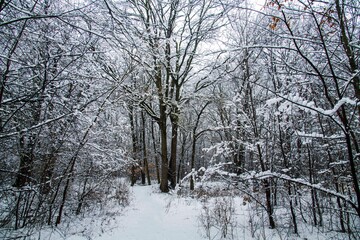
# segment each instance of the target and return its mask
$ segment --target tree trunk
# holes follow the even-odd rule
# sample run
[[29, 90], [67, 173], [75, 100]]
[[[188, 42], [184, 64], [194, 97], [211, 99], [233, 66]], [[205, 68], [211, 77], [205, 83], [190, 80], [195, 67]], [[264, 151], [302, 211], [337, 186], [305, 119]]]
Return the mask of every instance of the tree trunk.
[[169, 192], [168, 181], [168, 167], [167, 150], [166, 121], [166, 117], [165, 112], [164, 110], [163, 114], [160, 114], [160, 118], [159, 125], [160, 131], [161, 151], [161, 175], [160, 190], [163, 192]]
[[[128, 105], [129, 111], [129, 116], [131, 133], [132, 143], [132, 157], [136, 162], [137, 158], [138, 146], [137, 148], [138, 143], [137, 136], [135, 130], [134, 110], [134, 109], [132, 104], [130, 104]], [[137, 167], [134, 161], [131, 166], [131, 174], [130, 178], [131, 186], [135, 186], [134, 185], [136, 182], [137, 178], [136, 173], [136, 169]]]
[[153, 144], [153, 148], [155, 161], [156, 174], [158, 183], [159, 185], [161, 181], [160, 182], [160, 177], [159, 162], [157, 146], [156, 147], [157, 143], [157, 142], [155, 138], [154, 129], [154, 124], [152, 120], [151, 123], [151, 131]]
[[[316, 197], [315, 199], [316, 192], [313, 187], [312, 189], [311, 187], [311, 202], [312, 206], [311, 207], [313, 218], [313, 222], [316, 227], [318, 224], [317, 214], [316, 207]], [[308, 160], [309, 179], [309, 183], [312, 184], [314, 183], [313, 178], [313, 163], [309, 144], [307, 144]]]
[[159, 75], [157, 80], [159, 100], [159, 107], [160, 115], [158, 123], [160, 131], [161, 154], [161, 177], [160, 188], [162, 192], [169, 192], [168, 179], [169, 170], [167, 154], [167, 120], [166, 109], [166, 105], [163, 98], [162, 88], [161, 81], [161, 75]]
[[14, 185], [15, 187], [20, 188], [24, 186], [30, 182], [31, 180], [32, 170], [34, 158], [33, 151], [34, 145], [32, 137], [30, 135], [26, 140], [26, 136], [22, 135], [19, 140], [20, 154], [20, 163], [17, 176]]
[[180, 179], [183, 177], [184, 171], [184, 163], [185, 153], [186, 139], [186, 135], [184, 134], [182, 135], [183, 139], [182, 137], [181, 153], [180, 153], [181, 155], [179, 161], [177, 172], [178, 173], [177, 176], [177, 182], [180, 183]]
[[268, 217], [269, 221], [270, 229], [275, 229], [275, 223], [273, 215], [274, 212], [271, 200], [271, 186], [269, 180], [264, 180], [263, 183], [263, 185], [265, 189], [266, 201], [266, 205]]
[[67, 178], [63, 193], [62, 198], [59, 209], [58, 215], [56, 219], [55, 225], [56, 227], [59, 223], [60, 224], [66, 200], [69, 188], [70, 188], [70, 184], [72, 177], [78, 153], [80, 149], [78, 149], [77, 153], [74, 155], [69, 164], [70, 164], [70, 167]]
[[178, 129], [177, 116], [173, 117], [171, 117], [172, 125], [172, 129], [171, 148], [171, 153], [169, 165], [169, 171], [170, 185], [172, 189], [174, 189], [176, 185], [176, 167], [177, 155]]
[[[341, 36], [341, 42], [346, 54], [347, 55], [351, 73], [353, 74], [353, 78], [351, 82], [353, 86], [357, 100], [360, 101], [360, 78], [358, 72], [358, 66], [357, 64], [355, 55], [347, 34], [346, 23], [347, 19], [346, 21], [345, 13], [343, 11], [344, 7], [344, 1], [340, 5], [340, 0], [335, 0], [336, 11], [338, 16], [340, 26]], [[360, 116], [360, 106], [357, 106], [358, 112], [359, 118]]]
[[56, 154], [54, 151], [53, 153], [47, 154], [45, 157], [45, 164], [44, 169], [42, 173], [41, 182], [41, 188], [40, 190], [41, 194], [47, 194], [49, 193], [51, 189], [51, 185], [50, 182], [53, 175], [53, 173], [56, 161]]
[[134, 164], [132, 164], [131, 169], [131, 177], [130, 175], [131, 186], [134, 186], [136, 182], [137, 178], [136, 173], [136, 168]]
[[[265, 190], [266, 204], [266, 209], [269, 221], [269, 224], [271, 229], [275, 229], [275, 222], [273, 216], [273, 209], [271, 199], [271, 188], [270, 183], [268, 179], [266, 179], [262, 181], [263, 186]], [[262, 157], [261, 149], [259, 144], [257, 144], [257, 148], [259, 156], [259, 161], [261, 166], [261, 170], [263, 171], [267, 171], [266, 170], [265, 164]]]
[[[142, 132], [143, 150], [143, 169], [145, 176], [146, 174], [148, 185], [151, 185], [151, 181], [149, 171], [148, 160], [147, 156], [146, 139], [146, 130], [144, 113], [142, 112], [141, 111], [142, 125]], [[145, 178], [143, 181], [143, 184], [145, 184]]]
[[288, 183], [288, 193], [290, 201], [288, 202], [290, 202], [290, 206], [291, 216], [293, 224], [294, 230], [294, 234], [298, 234], [298, 229], [296, 217], [293, 200], [291, 189], [291, 185], [292, 184]]
[[[193, 131], [192, 136], [192, 143], [191, 160], [191, 167], [190, 171], [192, 172], [194, 170], [195, 166], [195, 158], [196, 142], [196, 138], [195, 131]], [[194, 185], [195, 179], [194, 181], [194, 176], [191, 176], [190, 179], [190, 190], [194, 190]]]

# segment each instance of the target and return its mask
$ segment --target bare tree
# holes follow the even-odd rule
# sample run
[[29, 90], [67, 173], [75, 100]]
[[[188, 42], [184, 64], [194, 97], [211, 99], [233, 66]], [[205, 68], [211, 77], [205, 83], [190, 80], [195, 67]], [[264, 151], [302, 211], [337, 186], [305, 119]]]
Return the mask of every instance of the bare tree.
[[[196, 78], [196, 73], [192, 68], [197, 67], [200, 71], [201, 67], [196, 65], [194, 59], [198, 58], [198, 54], [202, 52], [201, 45], [210, 39], [223, 23], [222, 18], [227, 10], [222, 4], [215, 1], [192, 1], [188, 2], [176, 0], [165, 3], [161, 1], [131, 1], [117, 5], [108, 1], [104, 1], [112, 18], [119, 26], [118, 45], [125, 49], [129, 47], [135, 50], [128, 51], [133, 61], [140, 65], [148, 80], [149, 88], [157, 97], [157, 105], [146, 95], [138, 96], [138, 103], [159, 126], [162, 164], [161, 165], [161, 182], [160, 187], [163, 192], [168, 192], [168, 180], [170, 180], [170, 185], [173, 189], [176, 184], [176, 169], [178, 144], [179, 118], [181, 114], [182, 90], [185, 84]], [[168, 118], [170, 121], [171, 131], [168, 130]], [[168, 148], [168, 141], [170, 141], [170, 152]], [[125, 10], [120, 10], [121, 5]], [[168, 133], [172, 136], [168, 139]]]

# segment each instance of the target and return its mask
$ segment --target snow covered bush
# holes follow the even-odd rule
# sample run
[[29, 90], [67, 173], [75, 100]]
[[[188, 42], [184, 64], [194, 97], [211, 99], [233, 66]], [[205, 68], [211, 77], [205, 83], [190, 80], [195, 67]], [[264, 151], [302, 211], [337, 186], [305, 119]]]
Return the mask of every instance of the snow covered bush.
[[124, 207], [128, 206], [130, 203], [130, 193], [128, 185], [125, 181], [120, 181], [115, 187], [115, 193], [113, 197], [116, 201], [117, 199], [118, 204]]
[[198, 218], [201, 230], [204, 236], [208, 239], [236, 239], [235, 230], [237, 226], [235, 215], [235, 209], [234, 202], [232, 197], [219, 197], [212, 199], [204, 199], [202, 202], [202, 210]]

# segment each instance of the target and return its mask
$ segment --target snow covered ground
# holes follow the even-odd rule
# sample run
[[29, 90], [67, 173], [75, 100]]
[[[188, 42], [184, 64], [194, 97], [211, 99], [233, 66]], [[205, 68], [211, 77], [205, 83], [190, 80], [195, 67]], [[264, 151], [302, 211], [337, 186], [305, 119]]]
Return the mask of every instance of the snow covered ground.
[[200, 205], [194, 201], [187, 201], [169, 194], [159, 194], [158, 187], [152, 186], [136, 186], [132, 188], [133, 198], [131, 205], [122, 216], [118, 218], [118, 228], [107, 232], [95, 239], [100, 240], [112, 240], [117, 239], [138, 240], [142, 239], [153, 240], [170, 239], [174, 240], [199, 239], [201, 238], [198, 233], [198, 229], [196, 221], [197, 215]]
[[[39, 234], [34, 234], [34, 239], [53, 240], [63, 239], [70, 240], [84, 240], [88, 239], [99, 240], [163, 240], [167, 239], [176, 240], [229, 239], [243, 240], [250, 239], [264, 239], [275, 240], [279, 239], [298, 240], [315, 239], [319, 240], [338, 239], [347, 239], [347, 235], [341, 235], [335, 232], [322, 231], [304, 224], [299, 224], [300, 235], [294, 235], [287, 219], [276, 219], [277, 222], [281, 222], [281, 226], [274, 230], [269, 229], [267, 223], [267, 219], [264, 213], [253, 208], [254, 205], [244, 201], [240, 196], [227, 196], [223, 198], [203, 197], [205, 198], [181, 197], [176, 194], [168, 194], [160, 193], [158, 185], [146, 186], [138, 185], [130, 188], [131, 194], [131, 201], [129, 206], [123, 209], [119, 206], [114, 205], [112, 209], [108, 213], [101, 217], [96, 217], [92, 216], [70, 220], [66, 224], [62, 224], [59, 228], [48, 230], [44, 230]], [[204, 209], [207, 207], [211, 216], [211, 210], [215, 208], [215, 203], [220, 203], [225, 199], [232, 201], [234, 208], [231, 221], [229, 221], [229, 232], [227, 238], [221, 238], [221, 230], [215, 226], [211, 227], [210, 236], [206, 236], [205, 229], [201, 227], [200, 217], [206, 215]], [[286, 211], [286, 209], [282, 209], [277, 211], [280, 216], [281, 211]], [[208, 220], [213, 221], [212, 217]]]
[[200, 234], [197, 222], [197, 215], [201, 208], [201, 204], [197, 201], [191, 198], [181, 198], [173, 194], [161, 194], [157, 185], [147, 186], [142, 186], [138, 185], [130, 188], [131, 195], [130, 204], [125, 209], [113, 210], [113, 214], [98, 218], [94, 218], [79, 219], [66, 226], [60, 226], [58, 230], [44, 231], [41, 234], [41, 239], [56, 239], [83, 240], [87, 239], [100, 240], [160, 240], [165, 239], [180, 240], [203, 239]]

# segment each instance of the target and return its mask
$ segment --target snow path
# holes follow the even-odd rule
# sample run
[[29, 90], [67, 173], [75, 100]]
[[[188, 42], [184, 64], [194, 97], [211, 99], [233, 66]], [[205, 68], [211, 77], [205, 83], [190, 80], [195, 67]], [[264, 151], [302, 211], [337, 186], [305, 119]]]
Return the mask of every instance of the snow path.
[[170, 239], [174, 240], [195, 239], [202, 239], [198, 231], [197, 216], [200, 205], [195, 201], [191, 199], [187, 199], [179, 198], [175, 195], [165, 194], [161, 194], [156, 186], [135, 186], [131, 188], [132, 195], [131, 205], [125, 211], [124, 215], [116, 217], [118, 227], [109, 232], [105, 233], [99, 237], [93, 238], [97, 240], [115, 240], [119, 239], [132, 240], [155, 240]]
[[[180, 197], [175, 194], [170, 194], [160, 193], [158, 185], [146, 186], [138, 185], [130, 188], [131, 196], [130, 205], [123, 209], [117, 205], [113, 205], [113, 211], [109, 210], [115, 215], [110, 214], [103, 217], [94, 217], [69, 222], [69, 226], [65, 225], [63, 231], [43, 233], [41, 238], [34, 238], [32, 239], [51, 240], [86, 240], [88, 239], [95, 240], [203, 240], [207, 238], [201, 236], [199, 225], [198, 218], [202, 211], [202, 205], [205, 204], [212, 209], [215, 205], [215, 199], [209, 199], [205, 202], [199, 199], [195, 199], [188, 197]], [[287, 208], [276, 208], [278, 228], [274, 230], [268, 228], [267, 220], [264, 212], [259, 212], [260, 208], [249, 204], [244, 205], [242, 196], [233, 196], [234, 206], [236, 206], [235, 217], [234, 239], [240, 240], [257, 239], [280, 240], [284, 239], [289, 240], [315, 239], [320, 240], [348, 239], [347, 234], [341, 235], [335, 231], [330, 232], [321, 230], [300, 222], [298, 226], [300, 232], [300, 236], [293, 234]], [[219, 229], [215, 227], [211, 227], [211, 239], [219, 239]], [[232, 239], [230, 235], [228, 239]]]

